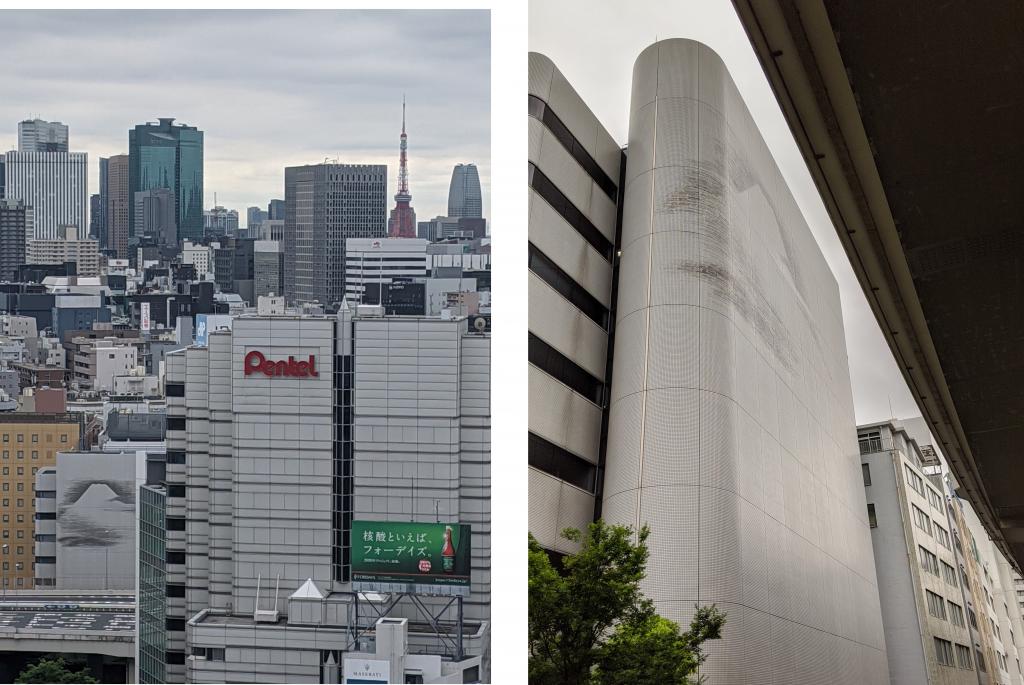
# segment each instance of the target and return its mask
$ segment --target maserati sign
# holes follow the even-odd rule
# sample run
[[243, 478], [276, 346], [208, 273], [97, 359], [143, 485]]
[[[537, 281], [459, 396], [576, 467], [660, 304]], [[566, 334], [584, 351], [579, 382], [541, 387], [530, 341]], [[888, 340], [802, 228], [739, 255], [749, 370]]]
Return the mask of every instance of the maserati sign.
[[319, 377], [316, 367], [316, 359], [314, 355], [309, 355], [307, 360], [296, 360], [294, 356], [290, 356], [285, 360], [270, 360], [261, 352], [257, 350], [252, 350], [245, 355], [244, 362], [244, 376], [261, 373], [269, 377], [279, 376], [296, 377]]

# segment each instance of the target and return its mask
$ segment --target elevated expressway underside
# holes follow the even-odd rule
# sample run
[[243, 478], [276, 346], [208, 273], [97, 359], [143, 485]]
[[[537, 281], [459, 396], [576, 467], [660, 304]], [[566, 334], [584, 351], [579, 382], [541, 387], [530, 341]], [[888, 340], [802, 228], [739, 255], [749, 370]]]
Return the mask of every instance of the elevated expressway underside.
[[971, 502], [996, 542], [1019, 569], [1024, 560], [1024, 217], [1024, 2], [846, 2], [838, 0], [732, 0], [804, 156], [863, 289], [907, 383], [960, 484], [961, 495]]

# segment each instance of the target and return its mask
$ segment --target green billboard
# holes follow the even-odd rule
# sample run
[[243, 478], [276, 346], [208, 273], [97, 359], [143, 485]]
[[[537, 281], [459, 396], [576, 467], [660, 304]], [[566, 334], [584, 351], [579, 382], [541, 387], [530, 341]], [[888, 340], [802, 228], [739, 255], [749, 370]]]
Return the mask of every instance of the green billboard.
[[433, 595], [468, 595], [470, 587], [471, 532], [469, 524], [362, 521], [353, 521], [351, 532], [351, 556], [353, 589], [362, 591], [411, 593]]

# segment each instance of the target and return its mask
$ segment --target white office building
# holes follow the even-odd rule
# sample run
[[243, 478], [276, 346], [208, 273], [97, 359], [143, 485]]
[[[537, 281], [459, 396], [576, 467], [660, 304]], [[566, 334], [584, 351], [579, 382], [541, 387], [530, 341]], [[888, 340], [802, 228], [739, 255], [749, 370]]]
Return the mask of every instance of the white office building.
[[68, 126], [60, 122], [49, 122], [39, 119], [19, 121], [18, 128], [18, 151], [23, 152], [68, 152]]
[[5, 186], [6, 199], [19, 200], [33, 209], [34, 239], [54, 239], [58, 237], [60, 226], [77, 226], [84, 234], [88, 231], [87, 215], [88, 197], [87, 154], [78, 152], [17, 152], [11, 151], [4, 154]]
[[[352, 588], [349, 533], [353, 520], [458, 521], [472, 526], [472, 587], [463, 602], [462, 656], [438, 645], [435, 634], [416, 623], [408, 633], [409, 653], [436, 654], [437, 670], [487, 680], [490, 617], [489, 336], [467, 331], [467, 320], [380, 316], [376, 307], [355, 315], [345, 307], [337, 316], [245, 315], [234, 318], [231, 328], [208, 332], [205, 347], [195, 346], [167, 355], [168, 437], [166, 473], [166, 648], [154, 650], [167, 660], [153, 672], [165, 672], [167, 682], [340, 682], [345, 653], [374, 651], [358, 634], [372, 628], [389, 595], [356, 595]], [[405, 598], [389, 614], [393, 619], [414, 618], [417, 610]], [[423, 596], [423, 605], [439, 611], [438, 598]]]
[[368, 289], [376, 290], [378, 286], [391, 283], [398, 279], [423, 278], [430, 275], [427, 252], [429, 241], [424, 239], [404, 238], [350, 238], [345, 241], [345, 298], [352, 306], [363, 303], [363, 294]]
[[540, 543], [554, 554], [574, 551], [558, 532], [566, 526], [581, 528], [597, 516], [610, 523], [651, 527], [645, 592], [661, 615], [687, 626], [696, 605], [715, 604], [729, 614], [723, 638], [707, 644], [708, 659], [699, 672], [709, 682], [758, 685], [767, 682], [879, 685], [890, 682], [861, 472], [838, 286], [724, 63], [704, 44], [674, 38], [647, 47], [634, 64], [626, 157], [550, 59], [531, 53], [529, 64], [529, 358], [529, 527]]
[[27, 264], [61, 264], [67, 262], [75, 262], [78, 277], [90, 277], [99, 276], [101, 263], [98, 240], [82, 237], [82, 231], [74, 226], [60, 226], [56, 237], [51, 239], [37, 239], [29, 240], [27, 246]]

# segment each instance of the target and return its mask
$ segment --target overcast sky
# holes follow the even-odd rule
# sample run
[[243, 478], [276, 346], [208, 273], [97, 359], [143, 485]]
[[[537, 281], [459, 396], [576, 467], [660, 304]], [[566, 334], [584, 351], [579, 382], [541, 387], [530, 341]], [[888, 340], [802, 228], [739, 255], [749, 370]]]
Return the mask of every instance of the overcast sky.
[[530, 48], [551, 58], [620, 144], [627, 141], [631, 73], [635, 59], [643, 49], [660, 38], [688, 38], [704, 42], [723, 58], [778, 164], [839, 283], [858, 424], [920, 414], [877, 325], [768, 82], [729, 0], [561, 0], [557, 2], [530, 0]]
[[204, 205], [215, 203], [238, 210], [243, 226], [247, 206], [266, 208], [269, 198], [284, 198], [284, 167], [338, 158], [341, 162], [388, 164], [390, 206], [397, 178], [402, 95], [406, 93], [410, 188], [418, 220], [446, 214], [449, 181], [454, 164], [467, 161], [479, 166], [486, 217], [490, 218], [490, 40], [488, 11], [121, 11], [50, 11], [0, 11], [0, 63], [7, 65], [0, 76], [0, 150], [16, 148], [18, 121], [32, 117], [60, 121], [70, 126], [70, 149], [89, 153], [90, 193], [98, 192], [98, 158], [127, 152], [129, 127], [168, 116], [205, 131]]

